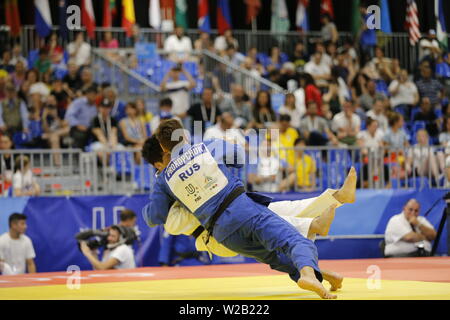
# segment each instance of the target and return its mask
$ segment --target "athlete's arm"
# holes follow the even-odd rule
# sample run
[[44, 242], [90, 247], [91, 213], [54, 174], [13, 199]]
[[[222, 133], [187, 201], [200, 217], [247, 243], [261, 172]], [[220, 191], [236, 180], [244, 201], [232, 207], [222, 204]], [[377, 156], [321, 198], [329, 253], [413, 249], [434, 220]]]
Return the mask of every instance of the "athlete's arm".
[[181, 235], [179, 234], [191, 235], [200, 224], [197, 218], [187, 209], [177, 201], [171, 206], [166, 222], [164, 225], [164, 228], [166, 232], [172, 235]]
[[176, 199], [172, 199], [167, 192], [164, 185], [163, 176], [159, 176], [156, 181], [153, 192], [150, 196], [150, 201], [142, 210], [142, 214], [145, 221], [149, 227], [153, 227], [157, 225], [166, 223], [167, 218], [169, 211], [169, 204], [173, 202]]

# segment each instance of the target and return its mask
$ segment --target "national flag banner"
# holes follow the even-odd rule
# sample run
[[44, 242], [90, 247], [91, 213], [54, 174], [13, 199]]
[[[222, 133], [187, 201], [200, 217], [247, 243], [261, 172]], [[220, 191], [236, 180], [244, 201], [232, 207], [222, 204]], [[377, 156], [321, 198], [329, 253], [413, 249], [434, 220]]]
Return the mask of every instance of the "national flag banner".
[[47, 37], [50, 33], [52, 29], [52, 22], [50, 9], [48, 0], [34, 0], [35, 12], [35, 24], [37, 33], [41, 37]]
[[250, 24], [258, 16], [260, 8], [261, 8], [261, 1], [259, 0], [245, 0], [245, 2], [247, 6], [247, 13], [246, 20], [247, 24]]
[[296, 26], [303, 31], [307, 31], [309, 30], [309, 26], [308, 13], [307, 9], [309, 5], [309, 0], [298, 0], [297, 8], [296, 13]]
[[198, 0], [198, 27], [201, 31], [209, 33], [211, 32], [209, 15], [208, 0]]
[[122, 26], [126, 31], [127, 37], [131, 37], [132, 33], [132, 29], [136, 21], [135, 17], [134, 2], [133, 0], [122, 0]]
[[67, 0], [60, 0], [58, 1], [59, 21], [59, 35], [60, 35], [62, 39], [67, 39], [68, 34], [67, 21]]
[[391, 23], [390, 18], [390, 13], [388, 0], [380, 0], [381, 22], [381, 31], [384, 33], [392, 33]]
[[447, 49], [448, 45], [448, 36], [447, 36], [445, 20], [443, 5], [443, 1], [441, 0], [435, 0], [435, 5], [436, 27], [436, 35], [439, 42], [441, 46], [445, 49]]
[[188, 27], [187, 18], [187, 5], [186, 0], [176, 0], [175, 5], [175, 24], [182, 27], [185, 29], [189, 28]]
[[290, 25], [288, 13], [285, 0], [272, 0], [272, 8], [271, 27], [271, 31], [276, 33], [287, 32], [289, 29]]
[[6, 24], [9, 26], [10, 30], [10, 34], [14, 37], [20, 36], [21, 24], [19, 12], [17, 0], [6, 0], [5, 7]]
[[415, 0], [407, 0], [407, 5], [405, 22], [405, 26], [408, 31], [410, 44], [413, 46], [417, 43], [421, 36], [419, 27], [419, 23], [417, 6], [415, 2]]
[[82, 0], [82, 9], [81, 7], [82, 15], [82, 23], [86, 28], [87, 34], [90, 39], [94, 39], [95, 37], [95, 17], [92, 2], [92, 0]]
[[160, 30], [161, 26], [161, 11], [160, 4], [159, 0], [150, 0], [149, 7], [149, 24], [152, 28]]
[[103, 27], [107, 28], [112, 26], [112, 18], [111, 1], [109, 0], [103, 0]]
[[230, 14], [229, 0], [218, 0], [217, 7], [217, 22], [218, 30], [219, 34], [223, 34], [226, 30], [232, 29], [231, 12]]
[[332, 0], [321, 0], [321, 3], [320, 12], [323, 16], [323, 14], [327, 14], [332, 18], [330, 19], [334, 19], [334, 11], [333, 7]]

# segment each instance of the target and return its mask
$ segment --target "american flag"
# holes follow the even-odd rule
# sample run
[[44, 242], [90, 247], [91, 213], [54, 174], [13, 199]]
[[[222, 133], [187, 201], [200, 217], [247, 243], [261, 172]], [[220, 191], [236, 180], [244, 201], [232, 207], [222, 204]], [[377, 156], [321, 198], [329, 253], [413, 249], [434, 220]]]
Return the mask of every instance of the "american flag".
[[418, 12], [415, 0], [407, 0], [407, 4], [406, 15], [405, 25], [408, 30], [409, 34], [409, 40], [411, 45], [414, 46], [418, 41], [421, 36], [419, 28]]

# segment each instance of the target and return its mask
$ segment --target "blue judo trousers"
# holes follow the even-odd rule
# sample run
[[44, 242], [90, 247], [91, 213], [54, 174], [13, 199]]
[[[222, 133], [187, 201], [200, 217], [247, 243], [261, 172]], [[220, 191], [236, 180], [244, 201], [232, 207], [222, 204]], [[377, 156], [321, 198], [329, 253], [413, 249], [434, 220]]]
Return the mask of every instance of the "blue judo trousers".
[[[243, 186], [242, 182], [231, 173], [230, 167], [239, 168], [243, 166], [245, 155], [244, 151], [240, 146], [221, 140], [214, 139], [193, 145], [186, 144], [172, 151], [171, 161], [165, 169], [158, 176], [148, 204], [144, 207], [142, 213], [147, 225], [152, 226], [165, 223], [171, 204], [176, 200], [183, 204], [186, 208], [194, 214], [203, 226], [207, 228], [212, 217], [226, 197], [236, 188]], [[296, 283], [300, 277], [299, 270], [306, 266], [314, 268], [318, 280], [322, 281], [322, 276], [319, 269], [317, 248], [312, 241], [304, 237], [290, 224], [271, 211], [264, 205], [243, 193], [233, 200], [218, 218], [213, 227], [213, 235], [216, 240], [235, 252], [269, 265], [273, 269], [287, 273]]]

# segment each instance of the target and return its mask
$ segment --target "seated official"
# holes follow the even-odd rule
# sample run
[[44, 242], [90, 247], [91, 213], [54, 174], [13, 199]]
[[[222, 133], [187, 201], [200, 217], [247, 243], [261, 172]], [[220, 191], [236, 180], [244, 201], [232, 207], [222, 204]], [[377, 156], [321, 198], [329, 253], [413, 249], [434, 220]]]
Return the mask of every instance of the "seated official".
[[386, 228], [385, 235], [386, 246], [385, 247], [385, 257], [429, 256], [431, 253], [431, 243], [436, 237], [436, 232], [434, 228], [426, 218], [422, 216], [419, 216], [420, 205], [416, 199], [410, 199], [405, 205], [401, 213], [393, 216], [389, 221]]

